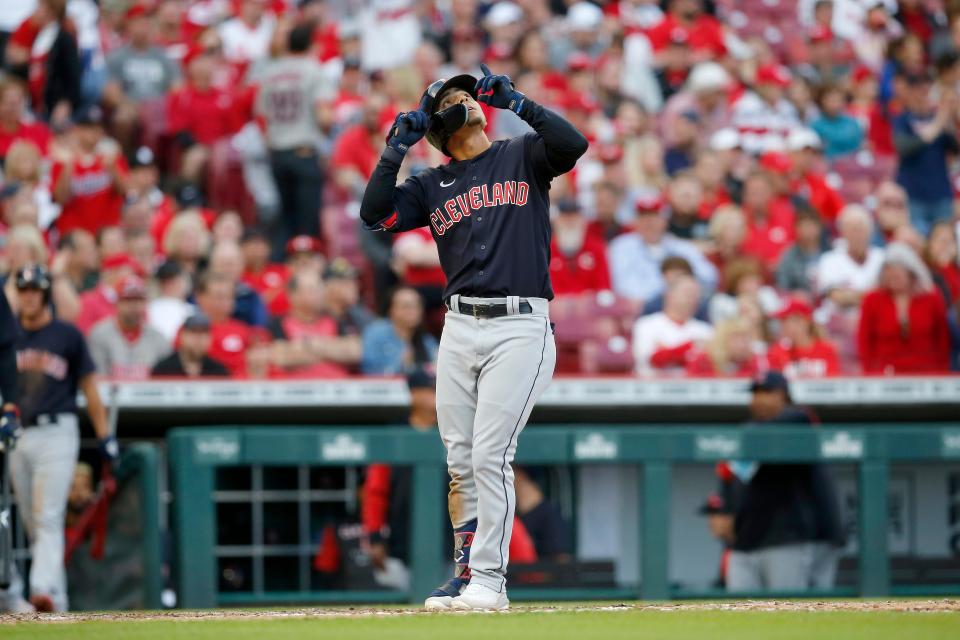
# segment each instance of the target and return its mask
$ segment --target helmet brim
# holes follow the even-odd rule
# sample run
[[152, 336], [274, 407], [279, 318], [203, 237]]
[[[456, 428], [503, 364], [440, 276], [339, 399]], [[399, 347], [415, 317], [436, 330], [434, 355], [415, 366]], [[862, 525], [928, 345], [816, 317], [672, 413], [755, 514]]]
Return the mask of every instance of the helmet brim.
[[432, 94], [428, 112], [431, 115], [435, 113], [445, 93], [451, 90], [458, 89], [464, 90], [476, 101], [477, 95], [475, 89], [477, 82], [477, 78], [468, 74], [461, 74], [446, 80], [432, 92], [433, 86], [428, 87], [428, 92]]

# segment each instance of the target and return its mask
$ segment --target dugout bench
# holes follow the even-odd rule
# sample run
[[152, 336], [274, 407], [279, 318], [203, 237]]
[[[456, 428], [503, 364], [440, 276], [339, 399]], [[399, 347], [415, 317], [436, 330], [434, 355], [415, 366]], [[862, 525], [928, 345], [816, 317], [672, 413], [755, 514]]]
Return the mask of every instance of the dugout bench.
[[[168, 436], [175, 541], [176, 581], [180, 605], [189, 608], [277, 603], [417, 602], [448, 575], [450, 554], [442, 534], [445, 526], [444, 451], [436, 432], [420, 433], [405, 427], [258, 427], [176, 428]], [[586, 590], [518, 587], [510, 590], [512, 599], [631, 599], [664, 600], [673, 597], [708, 597], [728, 594], [703, 592], [685, 593], [671, 588], [668, 575], [671, 478], [673, 464], [739, 459], [779, 462], [817, 461], [857, 465], [859, 496], [859, 587], [793, 595], [803, 596], [873, 596], [945, 593], [960, 593], [960, 584], [926, 588], [892, 586], [887, 545], [887, 491], [891, 463], [960, 461], [960, 424], [926, 424], [890, 427], [852, 424], [836, 428], [717, 428], [700, 425], [654, 426], [603, 425], [529, 428], [521, 434], [517, 463], [528, 465], [625, 464], [639, 466], [642, 485], [639, 513], [640, 589]], [[412, 467], [410, 534], [410, 592], [315, 590], [304, 576], [302, 558], [298, 589], [272, 590], [264, 587], [264, 566], [273, 556], [257, 525], [263, 523], [266, 490], [255, 481], [241, 499], [251, 501], [253, 541], [241, 549], [218, 546], [217, 470], [230, 467], [289, 467], [298, 469], [303, 496], [313, 495], [305, 468], [362, 466], [373, 461]], [[218, 558], [242, 552], [251, 557], [252, 589], [224, 594], [218, 587]], [[301, 538], [282, 553], [298, 555], [310, 554], [309, 507], [299, 507]]]

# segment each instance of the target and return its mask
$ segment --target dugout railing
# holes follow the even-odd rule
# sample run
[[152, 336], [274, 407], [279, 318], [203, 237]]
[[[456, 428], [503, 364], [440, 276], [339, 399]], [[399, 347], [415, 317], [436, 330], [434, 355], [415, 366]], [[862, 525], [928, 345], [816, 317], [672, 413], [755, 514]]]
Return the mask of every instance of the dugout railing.
[[[435, 432], [419, 433], [408, 428], [308, 427], [182, 427], [171, 431], [168, 440], [172, 487], [176, 583], [180, 605], [189, 608], [275, 603], [416, 602], [446, 576], [450, 556], [444, 538], [443, 448]], [[512, 599], [558, 599], [641, 598], [651, 600], [718, 595], [710, 592], [684, 592], [671, 588], [669, 577], [671, 467], [685, 463], [709, 463], [729, 459], [786, 462], [818, 461], [856, 465], [858, 482], [858, 587], [814, 594], [820, 596], [960, 593], [960, 584], [900, 587], [891, 584], [887, 534], [887, 495], [891, 464], [960, 461], [960, 424], [923, 424], [904, 426], [845, 425], [841, 428], [718, 428], [701, 425], [653, 426], [594, 425], [577, 427], [535, 427], [521, 435], [517, 462], [527, 465], [632, 464], [640, 469], [641, 486], [639, 510], [640, 580], [639, 587], [609, 590], [512, 588]], [[280, 467], [354, 467], [375, 462], [412, 467], [410, 534], [410, 591], [316, 590], [304, 579], [296, 589], [272, 590], [264, 588], [263, 568], [273, 560], [263, 539], [255, 539], [242, 550], [218, 546], [218, 508], [216, 480], [218, 469]], [[219, 589], [218, 558], [227, 553], [250, 553], [253, 587], [247, 591], [226, 593]], [[314, 541], [300, 509], [300, 528], [309, 537], [287, 551], [295, 554]], [[263, 503], [250, 514], [254, 528], [263, 521]], [[252, 485], [250, 495], [254, 498], [264, 488]]]

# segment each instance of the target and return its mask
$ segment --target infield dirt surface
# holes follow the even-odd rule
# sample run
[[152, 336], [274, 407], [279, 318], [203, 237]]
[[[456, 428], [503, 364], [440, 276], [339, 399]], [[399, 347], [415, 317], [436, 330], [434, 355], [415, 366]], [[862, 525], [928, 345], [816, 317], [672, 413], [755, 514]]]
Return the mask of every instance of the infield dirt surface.
[[519, 604], [502, 613], [426, 613], [420, 609], [397, 607], [352, 607], [143, 612], [93, 613], [0, 616], [0, 637], [5, 640], [61, 638], [73, 640], [164, 640], [168, 639], [227, 640], [279, 640], [313, 638], [338, 638], [392, 640], [472, 639], [549, 638], [553, 639], [636, 638], [655, 640], [742, 640], [756, 638], [766, 640], [955, 640], [960, 639], [960, 599], [909, 600], [747, 601], [734, 602]]

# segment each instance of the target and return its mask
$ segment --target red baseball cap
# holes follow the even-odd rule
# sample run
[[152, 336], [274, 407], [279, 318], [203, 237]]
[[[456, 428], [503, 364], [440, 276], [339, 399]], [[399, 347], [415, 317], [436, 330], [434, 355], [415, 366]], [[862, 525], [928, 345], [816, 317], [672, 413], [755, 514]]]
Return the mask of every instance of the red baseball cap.
[[812, 27], [808, 32], [807, 36], [809, 41], [813, 43], [831, 41], [833, 38], [833, 32], [827, 27], [819, 24]]
[[608, 143], [599, 145], [597, 154], [602, 163], [608, 164], [619, 162], [623, 157], [623, 148], [619, 144], [613, 143]]
[[139, 271], [139, 266], [127, 253], [118, 253], [105, 257], [101, 262], [101, 270], [108, 270], [117, 269], [125, 267], [129, 267], [135, 271]]
[[864, 65], [859, 65], [852, 71], [852, 79], [854, 83], [858, 83], [874, 78], [875, 74], [870, 68]]
[[147, 295], [146, 287], [144, 281], [140, 278], [134, 275], [131, 275], [123, 277], [116, 286], [116, 291], [119, 299], [123, 300], [128, 299], [146, 299]]
[[797, 298], [791, 298], [777, 313], [775, 317], [779, 320], [791, 315], [800, 315], [808, 318], [812, 318], [813, 312], [812, 306], [804, 300]]
[[789, 70], [782, 65], [773, 63], [763, 65], [757, 69], [756, 76], [756, 84], [773, 84], [782, 87], [787, 87], [791, 82], [792, 76]]
[[793, 166], [792, 160], [787, 154], [777, 151], [769, 151], [762, 154], [759, 160], [760, 167], [778, 175], [785, 175], [789, 173]]
[[303, 234], [296, 236], [289, 240], [286, 246], [286, 253], [290, 255], [303, 252], [314, 253], [323, 253], [322, 243], [315, 237]]
[[651, 212], [662, 213], [666, 202], [664, 196], [659, 192], [650, 192], [639, 195], [634, 202], [634, 208], [637, 213], [642, 213]]
[[564, 100], [564, 108], [568, 111], [578, 111], [590, 114], [594, 113], [599, 110], [599, 106], [594, 98], [584, 93], [569, 93]]
[[569, 55], [567, 59], [567, 66], [569, 71], [583, 71], [593, 68], [593, 61], [588, 54], [580, 51], [576, 51]]

